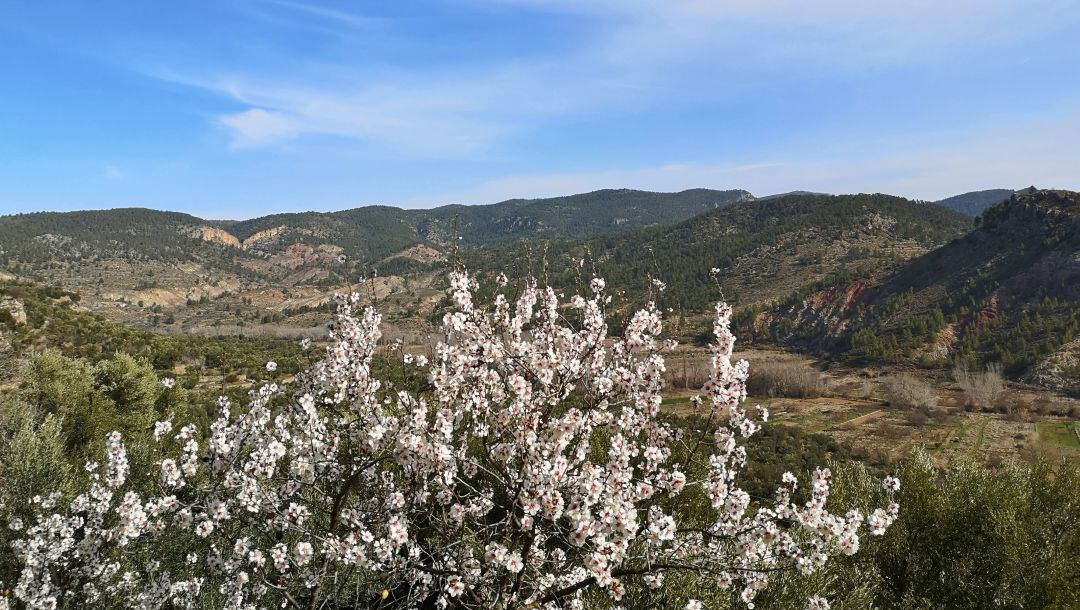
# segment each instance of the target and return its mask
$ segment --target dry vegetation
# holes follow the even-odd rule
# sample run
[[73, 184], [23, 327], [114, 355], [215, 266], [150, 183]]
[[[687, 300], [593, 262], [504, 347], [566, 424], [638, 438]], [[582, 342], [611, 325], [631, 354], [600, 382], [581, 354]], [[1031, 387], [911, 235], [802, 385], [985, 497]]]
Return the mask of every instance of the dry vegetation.
[[1000, 400], [1005, 391], [1005, 384], [1001, 366], [993, 364], [981, 372], [971, 372], [964, 366], [958, 366], [953, 370], [954, 379], [961, 389], [964, 406], [969, 409], [991, 410], [998, 406]]
[[[914, 447], [923, 446], [942, 463], [958, 456], [973, 456], [991, 467], [1018, 459], [1028, 460], [1038, 457], [1080, 459], [1080, 400], [1032, 387], [1011, 386], [1005, 382], [998, 367], [976, 372], [956, 369], [955, 382], [918, 371], [883, 371], [879, 369], [853, 369], [833, 366], [822, 372], [811, 358], [774, 350], [751, 349], [738, 355], [751, 361], [751, 377], [748, 384], [751, 401], [767, 407], [775, 424], [795, 426], [808, 431], [823, 433], [846, 444], [855, 454], [873, 463], [885, 464], [909, 454]], [[667, 380], [671, 396], [665, 400], [665, 407], [679, 413], [690, 413], [688, 394], [702, 385], [705, 353], [686, 351], [670, 359]]]
[[823, 375], [804, 361], [793, 359], [789, 360], [765, 361], [751, 367], [747, 388], [750, 395], [756, 397], [816, 398], [824, 395], [827, 390], [827, 384]]
[[913, 409], [926, 413], [937, 407], [939, 399], [937, 393], [931, 385], [910, 373], [902, 373], [888, 379], [884, 385], [886, 398], [891, 406]]

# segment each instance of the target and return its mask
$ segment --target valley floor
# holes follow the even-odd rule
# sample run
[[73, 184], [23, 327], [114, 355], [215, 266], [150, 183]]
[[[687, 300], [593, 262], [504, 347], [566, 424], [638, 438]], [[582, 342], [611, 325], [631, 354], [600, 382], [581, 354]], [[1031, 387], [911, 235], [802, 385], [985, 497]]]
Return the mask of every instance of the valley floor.
[[[765, 367], [775, 363], [821, 372], [820, 396], [773, 396], [751, 393], [746, 404], [767, 407], [772, 425], [796, 426], [804, 431], [824, 434], [851, 448], [854, 454], [876, 464], [888, 464], [907, 456], [914, 447], [921, 446], [942, 463], [963, 455], [993, 467], [1008, 461], [1039, 457], [1080, 459], [1080, 400], [1039, 388], [1010, 385], [997, 407], [982, 409], [964, 408], [962, 391], [948, 377], [917, 370], [847, 368], [823, 363], [803, 355], [777, 350], [748, 349], [736, 355], [748, 359], [753, 377], [755, 366]], [[690, 349], [669, 359], [670, 390], [663, 406], [678, 415], [693, 415], [692, 391], [683, 389], [684, 372], [690, 387], [695, 386], [694, 371], [704, 367], [705, 352]], [[889, 403], [887, 384], [900, 374], [912, 375], [929, 386], [937, 398], [937, 407], [925, 410]]]

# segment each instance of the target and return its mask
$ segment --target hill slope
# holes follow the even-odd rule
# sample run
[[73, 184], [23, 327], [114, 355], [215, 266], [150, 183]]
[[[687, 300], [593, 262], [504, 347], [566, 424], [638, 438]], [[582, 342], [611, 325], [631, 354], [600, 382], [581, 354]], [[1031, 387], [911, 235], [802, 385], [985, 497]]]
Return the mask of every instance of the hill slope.
[[329, 213], [310, 212], [272, 215], [239, 222], [206, 221], [189, 215], [136, 208], [84, 212], [24, 214], [0, 217], [0, 262], [14, 261], [35, 266], [49, 262], [110, 258], [185, 261], [221, 257], [227, 259], [256, 259], [281, 253], [296, 244], [331, 245], [333, 250], [365, 264], [376, 261], [419, 243], [440, 247], [460, 236], [464, 245], [478, 245], [527, 237], [569, 239], [678, 222], [732, 202], [752, 198], [748, 191], [695, 189], [676, 193], [659, 193], [621, 189], [544, 199], [516, 199], [486, 206], [445, 206], [428, 210], [409, 210], [386, 206], [371, 206]]
[[972, 217], [980, 215], [983, 211], [992, 206], [1008, 199], [1016, 192], [1009, 189], [989, 189], [964, 193], [934, 202], [940, 205]]
[[[748, 317], [757, 336], [855, 361], [897, 361], [919, 359], [925, 364], [946, 364], [957, 357], [970, 362], [1001, 362], [1013, 376], [1026, 376], [1052, 385], [1080, 387], [1080, 370], [1071, 343], [1080, 329], [1080, 194], [1064, 191], [1027, 191], [986, 210], [977, 229], [908, 263], [884, 278], [825, 283], [795, 294], [766, 311]], [[1054, 371], [1039, 367], [1051, 356], [1056, 363]]]
[[[243, 221], [209, 221], [189, 215], [134, 208], [87, 212], [26, 214], [0, 217], [0, 271], [80, 292], [91, 308], [128, 323], [154, 326], [181, 313], [176, 322], [232, 326], [280, 321], [294, 313], [324, 308], [330, 292], [375, 270], [384, 277], [381, 292], [416, 292], [424, 288], [422, 276], [439, 269], [456, 245], [466, 249], [521, 239], [574, 239], [674, 223], [752, 196], [745, 191], [690, 190], [677, 193], [658, 193], [621, 189], [545, 199], [513, 200], [486, 206], [447, 206], [426, 210], [408, 210], [385, 206], [370, 206], [330, 213], [279, 214]], [[415, 278], [407, 288], [400, 276]]]
[[[966, 231], [972, 222], [966, 217], [938, 206], [885, 195], [822, 195], [810, 194], [738, 202], [672, 226], [645, 229], [580, 241], [552, 243], [548, 253], [548, 275], [557, 283], [571, 285], [583, 274], [595, 273], [617, 287], [640, 295], [648, 291], [650, 278], [660, 278], [669, 286], [660, 302], [687, 312], [704, 312], [718, 294], [708, 269], [719, 268], [721, 285], [727, 299], [746, 305], [771, 300], [829, 274], [879, 271], [919, 255]], [[531, 254], [519, 246], [483, 248], [471, 253], [470, 266], [490, 270], [504, 269], [515, 275], [539, 274], [541, 251], [535, 244]], [[589, 268], [580, 271], [576, 262], [585, 259]]]
[[450, 236], [454, 217], [458, 219], [459, 233], [466, 244], [477, 245], [507, 241], [524, 237], [554, 239], [580, 238], [681, 221], [732, 203], [752, 199], [752, 194], [742, 190], [691, 189], [675, 193], [661, 193], [623, 189], [606, 189], [578, 195], [541, 199], [515, 199], [488, 206], [449, 206], [433, 209], [428, 215], [432, 220], [433, 234], [446, 238]]

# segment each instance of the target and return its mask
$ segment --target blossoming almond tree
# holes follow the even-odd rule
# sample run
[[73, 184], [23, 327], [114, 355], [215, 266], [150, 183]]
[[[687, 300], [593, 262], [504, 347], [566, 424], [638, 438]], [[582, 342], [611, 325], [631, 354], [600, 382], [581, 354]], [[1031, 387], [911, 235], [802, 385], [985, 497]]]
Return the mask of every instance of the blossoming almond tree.
[[[797, 478], [786, 473], [773, 500], [756, 505], [735, 483], [747, 455], [739, 441], [753, 435], [768, 413], [743, 410], [747, 362], [732, 362], [731, 309], [717, 305], [709, 382], [693, 403], [706, 424], [703, 432], [677, 427], [660, 414], [665, 352], [675, 345], [662, 339], [662, 315], [652, 303], [631, 316], [618, 336], [608, 336], [604, 281], [593, 279], [588, 293], [561, 304], [555, 291], [529, 282], [512, 301], [501, 290], [487, 307], [475, 303], [477, 283], [461, 272], [449, 276], [454, 310], [443, 318], [444, 339], [432, 359], [401, 357], [426, 371], [427, 388], [413, 393], [374, 377], [371, 364], [380, 338], [380, 316], [355, 295], [341, 298], [326, 357], [300, 376], [292, 393], [271, 382], [251, 392], [249, 404], [240, 410], [221, 398], [219, 418], [205, 431], [163, 420], [154, 427], [157, 472], [142, 486], [131, 478], [121, 436], [110, 435], [105, 465], [88, 464], [90, 486], [62, 511], [49, 514], [51, 499], [15, 548], [25, 565], [14, 594], [30, 608], [109, 606], [137, 607], [316, 608], [581, 608], [585, 594], [599, 592], [616, 606], [629, 584], [659, 588], [670, 571], [693, 573], [712, 586], [735, 587], [748, 607], [776, 569], [819, 570], [831, 553], [855, 553], [863, 525], [880, 535], [898, 515], [895, 503], [866, 515], [854, 510], [842, 516], [828, 513], [829, 471], [814, 472], [807, 502], [794, 502]], [[674, 506], [692, 491], [707, 504], [705, 521], [681, 522]], [[827, 608], [827, 601], [815, 596], [810, 607]]]

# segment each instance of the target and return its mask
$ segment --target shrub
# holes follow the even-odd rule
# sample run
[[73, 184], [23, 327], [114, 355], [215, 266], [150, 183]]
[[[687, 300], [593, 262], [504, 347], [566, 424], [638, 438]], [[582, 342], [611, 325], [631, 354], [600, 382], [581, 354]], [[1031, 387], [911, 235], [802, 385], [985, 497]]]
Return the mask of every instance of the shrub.
[[[874, 607], [932, 608], [1080, 608], [1080, 580], [1075, 569], [1080, 563], [1080, 505], [1075, 499], [1080, 488], [1080, 467], [1075, 461], [1053, 463], [1041, 461], [1031, 465], [1005, 463], [993, 471], [967, 459], [959, 459], [942, 469], [926, 454], [918, 451], [897, 468], [905, 483], [899, 498], [904, 508], [898, 523], [868, 555], [859, 557], [862, 578], [882, 578]], [[850, 478], [859, 471], [857, 465], [837, 469], [836, 493], [847, 501], [846, 493], [865, 494], [869, 481], [853, 489]]]
[[1000, 364], [991, 364], [982, 372], [970, 372], [965, 365], [957, 365], [954, 369], [954, 379], [960, 387], [963, 393], [963, 399], [966, 404], [978, 409], [992, 409], [998, 405], [998, 401], [1005, 389], [1005, 385]]
[[929, 416], [925, 412], [917, 410], [912, 410], [905, 414], [905, 418], [908, 424], [918, 427], [925, 425], [929, 421]]
[[[893, 466], [904, 483], [897, 497], [903, 508], [893, 528], [855, 556], [838, 558], [821, 571], [808, 576], [792, 574], [779, 577], [759, 598], [758, 608], [802, 608], [798, 596], [809, 590], [827, 596], [833, 608], [947, 608], [968, 609], [997, 608], [1080, 608], [1080, 578], [1076, 578], [1080, 555], [1080, 504], [1076, 500], [1080, 487], [1080, 465], [1075, 461], [1037, 461], [1032, 464], [1003, 462], [997, 454], [992, 454], [993, 469], [968, 458], [957, 458], [943, 468], [920, 449]], [[875, 493], [876, 476], [872, 469], [858, 462], [833, 464], [832, 502], [861, 504]], [[739, 607], [734, 604], [711, 607]]]
[[1006, 391], [1001, 394], [997, 401], [999, 410], [1003, 413], [1007, 415], [1010, 420], [1015, 421], [1030, 421], [1032, 417], [1031, 401], [1018, 392], [1012, 391]]
[[827, 390], [826, 382], [822, 374], [808, 365], [798, 361], [767, 361], [755, 365], [751, 370], [747, 385], [747, 391], [751, 396], [764, 397], [812, 398], [822, 396]]
[[[696, 428], [684, 431], [659, 411], [666, 342], [661, 339], [661, 312], [651, 305], [631, 316], [620, 338], [607, 336], [603, 282], [594, 278], [590, 295], [570, 300], [578, 322], [569, 326], [554, 290], [525, 285], [514, 304], [500, 293], [489, 308], [475, 303], [476, 283], [460, 272], [450, 275], [453, 310], [446, 314], [434, 362], [402, 358], [417, 374], [391, 377], [380, 375], [374, 361], [381, 318], [372, 307], [359, 310], [357, 295], [342, 299], [326, 355], [288, 389], [271, 382], [252, 391], [244, 408], [222, 398], [218, 419], [205, 431], [164, 418], [153, 425], [153, 441], [131, 447], [148, 455], [135, 463], [118, 431], [108, 434], [104, 467], [90, 469], [84, 492], [50, 516], [48, 507], [14, 547], [23, 566], [13, 593], [27, 606], [208, 607], [434, 607], [452, 604], [463, 608], [568, 607], [596, 598], [606, 605], [645, 596], [668, 575], [688, 597], [720, 584], [750, 604], [778, 570], [816, 572], [831, 554], [852, 554], [859, 548], [861, 527], [882, 535], [900, 509], [888, 500], [900, 484], [894, 478], [843, 515], [826, 512], [831, 471], [816, 469], [805, 492], [797, 490], [797, 477], [787, 471], [761, 512], [736, 484], [746, 458], [739, 441], [754, 434], [761, 424], [742, 408], [748, 364], [731, 360], [730, 308], [717, 306], [710, 381], [695, 404], [700, 414]], [[281, 374], [268, 362], [266, 375]]]
[[918, 409], [925, 415], [929, 414], [930, 410], [936, 407], [939, 399], [933, 387], [912, 374], [904, 373], [892, 377], [887, 380], [884, 387], [886, 398], [891, 406], [910, 409]]
[[[0, 543], [5, 552], [0, 552], [0, 581], [9, 575], [19, 574], [15, 555], [8, 552], [13, 542], [22, 536], [21, 530], [33, 522], [36, 507], [31, 499], [46, 490], [66, 494], [71, 484], [72, 470], [65, 456], [64, 439], [59, 418], [54, 415], [41, 416], [32, 406], [16, 401], [10, 401], [0, 405], [0, 503]], [[0, 597], [0, 604], [8, 600]]]

